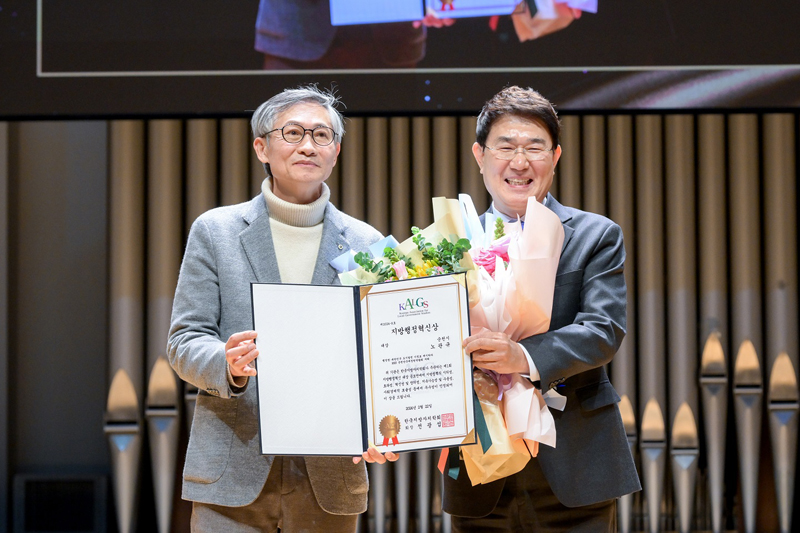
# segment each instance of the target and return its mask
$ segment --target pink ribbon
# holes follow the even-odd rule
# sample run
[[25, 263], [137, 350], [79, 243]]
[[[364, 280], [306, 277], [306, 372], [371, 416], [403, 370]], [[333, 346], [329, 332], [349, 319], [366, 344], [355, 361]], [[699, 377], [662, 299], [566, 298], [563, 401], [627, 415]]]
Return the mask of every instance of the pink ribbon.
[[512, 388], [512, 376], [509, 374], [500, 374], [494, 371], [488, 370], [483, 370], [484, 374], [485, 373], [497, 383], [499, 392], [498, 397], [498, 401], [502, 400], [504, 392]]

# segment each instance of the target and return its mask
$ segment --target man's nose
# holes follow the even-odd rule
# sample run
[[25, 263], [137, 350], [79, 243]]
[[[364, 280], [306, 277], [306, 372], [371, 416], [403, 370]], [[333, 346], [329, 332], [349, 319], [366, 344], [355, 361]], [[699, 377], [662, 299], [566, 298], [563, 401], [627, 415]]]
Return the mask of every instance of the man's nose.
[[308, 130], [306, 130], [298, 144], [298, 150], [306, 152], [316, 152], [316, 143], [313, 141], [312, 132]]
[[512, 168], [522, 169], [527, 168], [530, 164], [523, 150], [517, 150], [514, 155], [511, 161]]

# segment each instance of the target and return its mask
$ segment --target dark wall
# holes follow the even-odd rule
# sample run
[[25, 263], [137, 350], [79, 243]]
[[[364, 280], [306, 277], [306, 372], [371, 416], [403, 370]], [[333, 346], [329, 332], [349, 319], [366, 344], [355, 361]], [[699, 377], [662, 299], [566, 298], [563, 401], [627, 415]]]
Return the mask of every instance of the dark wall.
[[107, 473], [110, 459], [102, 429], [107, 383], [107, 286], [107, 122], [81, 122], [33, 122], [12, 124], [9, 129], [10, 202], [9, 243], [9, 398], [9, 474], [47, 473]]

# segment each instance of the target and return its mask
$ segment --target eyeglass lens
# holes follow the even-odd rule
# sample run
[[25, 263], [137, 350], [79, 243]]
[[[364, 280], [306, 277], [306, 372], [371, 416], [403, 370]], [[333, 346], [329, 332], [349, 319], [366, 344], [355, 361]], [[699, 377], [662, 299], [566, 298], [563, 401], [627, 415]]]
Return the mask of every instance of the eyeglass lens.
[[492, 148], [487, 146], [495, 155], [498, 159], [505, 160], [512, 160], [520, 152], [530, 161], [540, 161], [545, 159], [551, 150], [547, 150], [539, 148], [535, 148], [527, 149], [523, 147], [518, 148], [506, 147]]
[[312, 129], [307, 129], [297, 125], [286, 125], [281, 129], [284, 140], [289, 143], [294, 144], [301, 142], [304, 136], [306, 131], [310, 132], [313, 140], [317, 145], [324, 146], [331, 144], [334, 139], [334, 133], [332, 129], [323, 125]]

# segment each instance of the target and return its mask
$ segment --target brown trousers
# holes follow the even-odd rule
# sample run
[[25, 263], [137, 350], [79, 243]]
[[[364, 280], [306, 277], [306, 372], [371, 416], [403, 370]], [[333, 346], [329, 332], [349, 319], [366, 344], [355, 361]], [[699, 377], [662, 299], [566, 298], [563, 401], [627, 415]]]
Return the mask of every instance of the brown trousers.
[[300, 457], [275, 457], [268, 478], [262, 491], [253, 503], [242, 507], [229, 507], [194, 502], [191, 519], [191, 532], [196, 533], [236, 533], [277, 532], [352, 533], [356, 531], [358, 515], [334, 515], [326, 512], [318, 504], [308, 477], [304, 459]]
[[480, 518], [452, 517], [452, 533], [505, 532], [519, 532], [532, 533], [536, 532], [605, 533], [616, 531], [616, 500], [611, 500], [584, 507], [570, 508], [561, 504], [549, 487], [537, 459], [532, 459], [520, 473], [507, 478], [497, 506], [489, 515]]

